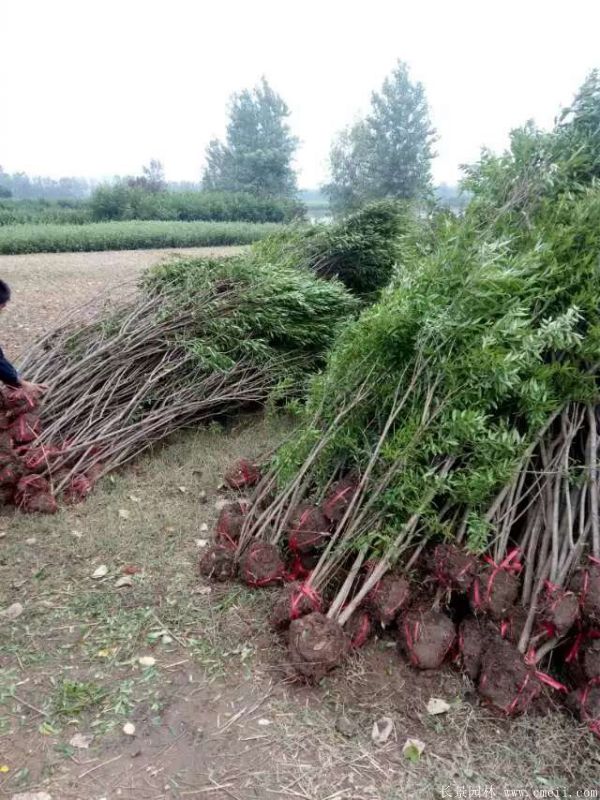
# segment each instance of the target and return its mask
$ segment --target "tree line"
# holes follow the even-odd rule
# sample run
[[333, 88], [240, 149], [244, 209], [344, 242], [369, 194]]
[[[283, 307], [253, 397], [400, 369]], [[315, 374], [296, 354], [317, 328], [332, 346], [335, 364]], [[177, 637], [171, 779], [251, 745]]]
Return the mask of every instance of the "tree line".
[[[370, 201], [387, 198], [412, 200], [429, 197], [432, 192], [431, 165], [436, 134], [431, 124], [426, 94], [422, 84], [411, 79], [408, 66], [400, 60], [378, 90], [372, 93], [369, 110], [363, 118], [339, 133], [330, 149], [330, 179], [322, 189], [335, 213], [353, 210]], [[294, 161], [299, 144], [289, 125], [290, 110], [285, 101], [264, 78], [254, 87], [234, 94], [230, 99], [225, 138], [211, 140], [206, 149], [201, 188], [206, 191], [243, 193], [262, 198], [297, 198], [298, 190]], [[0, 197], [62, 199], [78, 199], [107, 188], [98, 188], [83, 179], [64, 178], [57, 181], [41, 178], [30, 178], [22, 173], [10, 176], [0, 168]], [[154, 160], [144, 167], [142, 175], [115, 179], [112, 185], [120, 191], [129, 190], [156, 193], [178, 189], [166, 182], [161, 161]], [[197, 188], [188, 184], [180, 188]]]

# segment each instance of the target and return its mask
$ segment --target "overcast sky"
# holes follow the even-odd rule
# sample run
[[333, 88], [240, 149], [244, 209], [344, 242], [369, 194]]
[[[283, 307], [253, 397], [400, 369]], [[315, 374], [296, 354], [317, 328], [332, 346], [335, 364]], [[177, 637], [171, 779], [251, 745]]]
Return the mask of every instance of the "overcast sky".
[[198, 180], [208, 139], [224, 134], [228, 95], [255, 83], [263, 73], [291, 107], [291, 126], [302, 142], [297, 159], [301, 187], [314, 187], [326, 179], [328, 147], [335, 133], [367, 109], [371, 90], [378, 87], [399, 57], [409, 63], [413, 77], [424, 82], [439, 137], [433, 175], [439, 181], [453, 182], [459, 177], [459, 164], [476, 158], [482, 144], [497, 149], [504, 147], [508, 130], [530, 118], [549, 126], [560, 106], [567, 104], [589, 70], [600, 65], [600, 0], [476, 0], [298, 0], [100, 0], [0, 0], [0, 163], [6, 171], [26, 171], [33, 174], [94, 176], [135, 173], [153, 156], [162, 160], [169, 180]]

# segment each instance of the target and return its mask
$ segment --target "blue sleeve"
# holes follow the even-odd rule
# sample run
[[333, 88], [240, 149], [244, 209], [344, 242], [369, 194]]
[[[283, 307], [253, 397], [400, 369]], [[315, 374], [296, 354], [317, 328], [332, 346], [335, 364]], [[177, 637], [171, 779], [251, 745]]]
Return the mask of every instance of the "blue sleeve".
[[19, 387], [20, 383], [17, 371], [14, 367], [5, 357], [1, 349], [0, 350], [0, 382], [12, 387]]

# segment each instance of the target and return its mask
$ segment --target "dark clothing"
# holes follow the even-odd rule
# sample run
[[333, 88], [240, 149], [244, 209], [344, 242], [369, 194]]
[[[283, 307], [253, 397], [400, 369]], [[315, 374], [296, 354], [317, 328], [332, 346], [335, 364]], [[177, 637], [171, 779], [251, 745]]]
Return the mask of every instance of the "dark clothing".
[[14, 367], [5, 357], [1, 349], [0, 350], [0, 382], [15, 388], [20, 386], [20, 383], [17, 371]]

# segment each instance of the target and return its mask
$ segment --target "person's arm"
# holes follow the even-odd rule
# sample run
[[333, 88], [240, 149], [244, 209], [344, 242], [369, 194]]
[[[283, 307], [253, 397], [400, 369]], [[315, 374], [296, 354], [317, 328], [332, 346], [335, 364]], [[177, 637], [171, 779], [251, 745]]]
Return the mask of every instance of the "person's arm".
[[31, 383], [20, 378], [16, 369], [4, 356], [0, 347], [0, 382], [12, 388], [21, 388], [27, 393], [35, 398], [39, 398], [47, 389], [46, 384], [37, 384]]
[[5, 357], [1, 349], [0, 350], [0, 381], [5, 384], [13, 388], [19, 388], [21, 384], [17, 371], [14, 367]]

